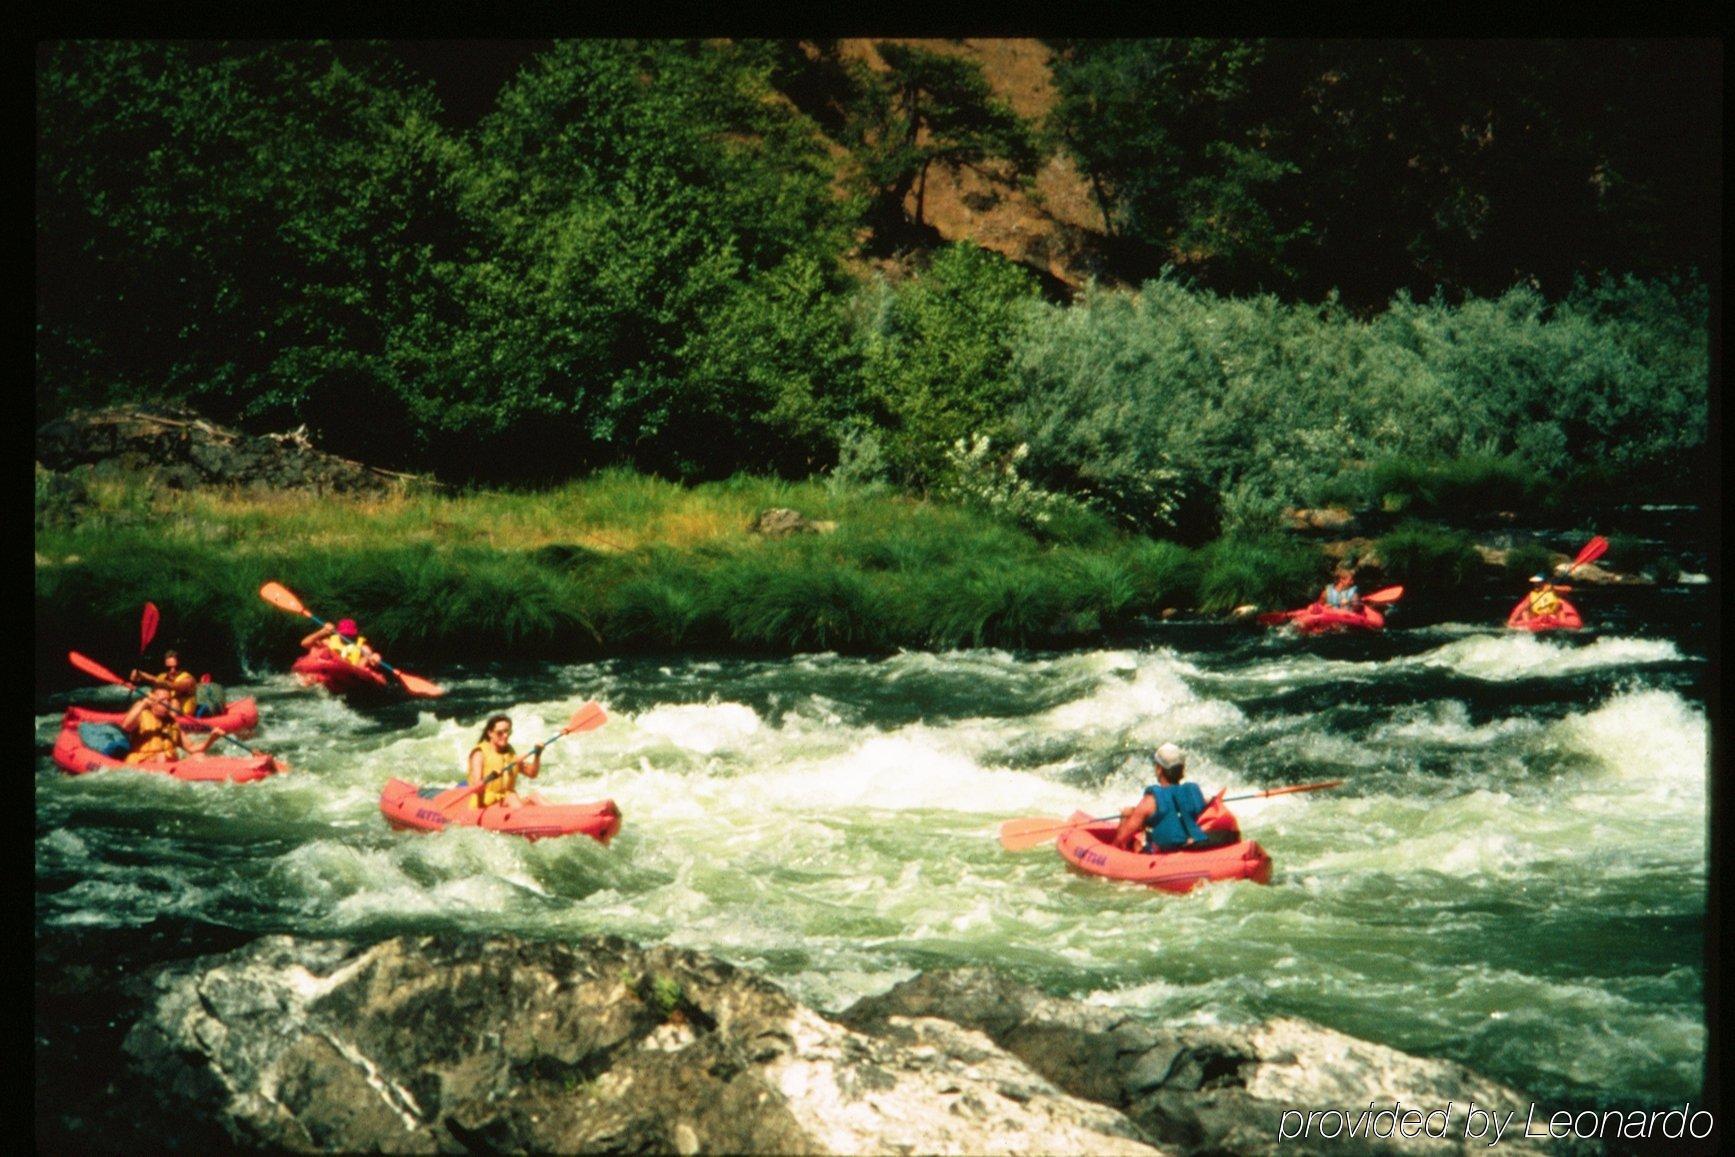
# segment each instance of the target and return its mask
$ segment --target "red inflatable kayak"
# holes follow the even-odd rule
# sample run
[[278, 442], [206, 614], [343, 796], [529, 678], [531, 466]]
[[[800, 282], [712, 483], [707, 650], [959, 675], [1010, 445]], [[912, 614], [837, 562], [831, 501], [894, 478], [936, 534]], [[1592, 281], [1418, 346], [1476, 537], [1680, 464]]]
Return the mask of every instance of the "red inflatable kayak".
[[79, 720], [73, 716], [80, 708], [67, 711], [53, 749], [53, 761], [68, 773], [77, 774], [109, 769], [164, 774], [176, 779], [195, 782], [231, 781], [250, 782], [263, 779], [284, 769], [271, 756], [264, 754], [236, 757], [209, 755], [190, 756], [184, 759], [129, 763], [104, 755], [85, 746], [79, 736]]
[[381, 671], [352, 664], [328, 651], [309, 650], [292, 664], [291, 669], [303, 685], [323, 687], [343, 697], [381, 700], [395, 698], [401, 693], [396, 683]]
[[583, 804], [523, 804], [512, 809], [499, 804], [483, 809], [475, 809], [466, 795], [441, 806], [441, 797], [456, 794], [452, 788], [423, 788], [395, 778], [387, 781], [380, 798], [380, 810], [392, 827], [403, 830], [436, 831], [458, 826], [478, 827], [530, 839], [585, 834], [607, 845], [620, 828], [621, 814], [612, 800]]
[[[1177, 892], [1186, 892], [1206, 881], [1245, 879], [1268, 884], [1271, 870], [1270, 858], [1257, 842], [1243, 839], [1213, 848], [1150, 854], [1113, 848], [1111, 842], [1119, 823], [1115, 821], [1089, 822], [1093, 817], [1078, 811], [1070, 820], [1082, 825], [1063, 832], [1055, 845], [1061, 856], [1072, 868], [1091, 875]], [[1225, 831], [1240, 836], [1236, 820], [1218, 798], [1212, 800], [1198, 818], [1199, 826], [1207, 831]]]
[[[220, 727], [228, 734], [244, 737], [254, 731], [258, 722], [257, 704], [253, 698], [247, 697], [230, 703], [222, 714], [214, 716], [180, 718], [179, 725], [184, 732], [198, 732]], [[74, 706], [67, 710], [63, 723], [106, 723], [119, 725], [125, 715], [125, 711], [105, 711]]]
[[1385, 618], [1379, 610], [1365, 603], [1355, 610], [1329, 608], [1318, 602], [1307, 607], [1284, 613], [1288, 623], [1303, 633], [1316, 633], [1349, 629], [1382, 630], [1385, 624]]
[[1584, 625], [1577, 609], [1562, 599], [1558, 610], [1548, 615], [1537, 616], [1529, 613], [1530, 600], [1526, 595], [1509, 615], [1506, 625], [1510, 628], [1535, 632], [1558, 629], [1579, 629]]

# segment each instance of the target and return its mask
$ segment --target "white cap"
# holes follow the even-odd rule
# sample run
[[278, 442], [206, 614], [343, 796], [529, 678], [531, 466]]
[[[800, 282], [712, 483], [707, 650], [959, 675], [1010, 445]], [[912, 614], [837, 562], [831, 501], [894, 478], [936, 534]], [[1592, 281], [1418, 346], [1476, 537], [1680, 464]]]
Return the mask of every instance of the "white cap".
[[1182, 750], [1173, 743], [1165, 743], [1155, 750], [1155, 762], [1166, 770], [1173, 770], [1183, 765], [1185, 761], [1185, 756]]

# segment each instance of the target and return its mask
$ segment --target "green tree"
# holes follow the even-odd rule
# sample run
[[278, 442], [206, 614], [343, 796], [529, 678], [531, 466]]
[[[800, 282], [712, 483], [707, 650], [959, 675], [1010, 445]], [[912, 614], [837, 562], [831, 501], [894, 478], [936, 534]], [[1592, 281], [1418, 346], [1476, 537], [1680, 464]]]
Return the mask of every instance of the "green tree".
[[931, 484], [944, 467], [947, 452], [955, 443], [981, 433], [1001, 442], [1012, 392], [1011, 353], [1025, 305], [1038, 295], [1034, 279], [1027, 271], [995, 254], [967, 244], [943, 245], [920, 275], [894, 289], [882, 284], [863, 296], [859, 325], [864, 389], [875, 416], [889, 431], [886, 455], [900, 480], [919, 487]]
[[218, 418], [310, 423], [330, 448], [392, 462], [411, 453], [409, 407], [426, 354], [404, 336], [413, 323], [440, 310], [445, 297], [438, 266], [452, 259], [456, 219], [447, 191], [459, 157], [437, 127], [433, 94], [411, 82], [378, 45], [84, 41], [45, 44], [38, 59], [38, 383], [49, 406], [115, 399], [192, 400]]
[[502, 94], [498, 109], [477, 128], [474, 173], [463, 191], [463, 208], [487, 238], [468, 277], [467, 349], [441, 403], [450, 435], [491, 434], [505, 458], [535, 458], [544, 472], [618, 459], [682, 475], [700, 474], [750, 419], [720, 412], [719, 375], [734, 374], [743, 344], [714, 331], [737, 323], [776, 327], [766, 317], [795, 299], [765, 278], [792, 277], [810, 291], [831, 279], [844, 239], [840, 209], [829, 193], [830, 167], [811, 123], [771, 96], [762, 55], [721, 43], [580, 41], [561, 43], [535, 61]]
[[924, 48], [882, 41], [875, 46], [890, 71], [863, 89], [856, 131], [863, 179], [872, 190], [870, 220], [880, 231], [894, 233], [905, 218], [904, 203], [913, 189], [915, 193], [914, 224], [922, 225], [928, 173], [935, 164], [955, 171], [969, 166], [999, 181], [1011, 181], [1034, 167], [1037, 149], [1029, 127], [1004, 102], [995, 97], [977, 63]]

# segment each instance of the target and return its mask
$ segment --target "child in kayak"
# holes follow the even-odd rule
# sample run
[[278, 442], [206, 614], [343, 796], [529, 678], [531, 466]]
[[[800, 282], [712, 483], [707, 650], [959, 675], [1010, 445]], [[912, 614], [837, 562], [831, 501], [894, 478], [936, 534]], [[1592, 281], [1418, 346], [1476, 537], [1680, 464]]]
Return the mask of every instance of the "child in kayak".
[[[1148, 786], [1136, 806], [1124, 810], [1112, 846], [1150, 853], [1209, 847], [1234, 840], [1233, 834], [1225, 832], [1208, 833], [1199, 827], [1197, 820], [1208, 804], [1201, 790], [1196, 784], [1181, 782], [1185, 773], [1185, 755], [1177, 745], [1166, 742], [1155, 751], [1153, 758], [1157, 782]], [[1134, 839], [1141, 828], [1146, 832], [1143, 849], [1135, 848]]]
[[164, 671], [161, 675], [153, 675], [134, 669], [130, 674], [130, 680], [135, 683], [142, 683], [169, 691], [176, 711], [181, 715], [190, 716], [197, 714], [197, 683], [191, 672], [181, 668], [176, 650], [167, 650], [163, 655]]
[[304, 649], [313, 650], [323, 643], [333, 654], [358, 667], [379, 668], [379, 656], [367, 643], [365, 637], [361, 636], [355, 620], [346, 617], [334, 625], [329, 623], [323, 625], [302, 639], [301, 645]]
[[1361, 603], [1358, 589], [1354, 582], [1354, 571], [1346, 566], [1341, 566], [1336, 569], [1333, 583], [1324, 588], [1319, 600], [1320, 605], [1332, 609], [1348, 611], [1359, 610]]
[[125, 758], [126, 763], [132, 764], [150, 761], [173, 761], [188, 755], [201, 755], [226, 734], [221, 728], [213, 728], [207, 735], [188, 744], [177, 725], [170, 689], [158, 687], [154, 689], [141, 701], [133, 705], [121, 722], [120, 727], [128, 734], [131, 750]]
[[542, 745], [537, 744], [529, 755], [519, 763], [510, 739], [512, 725], [508, 716], [496, 715], [488, 719], [478, 743], [470, 752], [467, 764], [467, 782], [471, 785], [484, 785], [471, 798], [473, 807], [480, 809], [504, 802], [509, 806], [520, 806], [523, 802], [514, 791], [519, 772], [533, 779], [539, 774]]

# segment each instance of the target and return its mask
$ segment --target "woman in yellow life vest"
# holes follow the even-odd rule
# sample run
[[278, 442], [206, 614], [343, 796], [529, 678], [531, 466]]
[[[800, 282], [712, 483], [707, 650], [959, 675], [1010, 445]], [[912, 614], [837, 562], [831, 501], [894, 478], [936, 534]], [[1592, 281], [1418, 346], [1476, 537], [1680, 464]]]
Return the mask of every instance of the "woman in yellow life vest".
[[131, 682], [148, 684], [154, 687], [168, 690], [171, 694], [174, 710], [184, 716], [194, 716], [197, 706], [197, 682], [191, 672], [180, 667], [177, 651], [169, 650], [164, 653], [163, 661], [165, 669], [162, 674], [154, 676], [136, 669], [130, 673]]
[[303, 649], [314, 649], [322, 643], [334, 654], [355, 666], [366, 667], [379, 667], [379, 657], [359, 632], [358, 626], [353, 619], [345, 618], [334, 624], [326, 623], [300, 641]]
[[539, 774], [542, 745], [536, 745], [528, 756], [520, 762], [510, 741], [512, 725], [508, 716], [496, 715], [488, 719], [478, 743], [470, 752], [467, 767], [467, 782], [471, 785], [484, 785], [471, 798], [473, 807], [484, 808], [503, 802], [512, 807], [523, 803], [514, 790], [519, 772], [533, 779]]
[[131, 750], [124, 760], [130, 764], [151, 761], [171, 761], [190, 755], [202, 755], [226, 733], [220, 728], [214, 728], [206, 735], [189, 743], [184, 739], [176, 721], [171, 692], [165, 688], [156, 688], [129, 710], [119, 726], [129, 735]]

